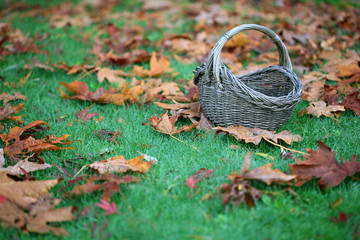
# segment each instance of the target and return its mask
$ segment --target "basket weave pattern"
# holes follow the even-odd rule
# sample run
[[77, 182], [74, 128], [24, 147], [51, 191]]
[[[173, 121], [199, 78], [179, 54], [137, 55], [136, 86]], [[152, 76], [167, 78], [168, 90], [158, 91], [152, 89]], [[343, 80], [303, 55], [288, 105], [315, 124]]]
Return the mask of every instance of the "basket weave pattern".
[[[231, 30], [222, 36], [212, 50], [208, 58], [207, 62], [197, 67], [194, 71], [194, 82], [198, 87], [201, 106], [205, 114], [214, 125], [226, 127], [240, 124], [247, 127], [256, 127], [269, 130], [277, 129], [288, 121], [292, 114], [295, 106], [301, 99], [302, 89], [301, 84], [298, 78], [292, 71], [291, 61], [286, 48], [284, 44], [274, 32], [267, 28], [259, 25], [251, 24], [245, 24], [237, 27]], [[271, 38], [277, 47], [279, 54], [279, 66], [272, 66], [241, 76], [234, 76], [226, 66], [220, 62], [220, 53], [225, 43], [233, 36], [242, 31], [251, 29], [256, 30], [264, 33]]]

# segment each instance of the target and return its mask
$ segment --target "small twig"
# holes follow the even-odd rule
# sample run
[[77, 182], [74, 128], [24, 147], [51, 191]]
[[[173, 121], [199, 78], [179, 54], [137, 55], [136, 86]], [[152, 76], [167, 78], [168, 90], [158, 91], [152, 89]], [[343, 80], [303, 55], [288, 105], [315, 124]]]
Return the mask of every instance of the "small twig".
[[84, 168], [90, 165], [91, 164], [85, 164], [74, 176], [72, 179], [74, 179], [82, 172]]
[[85, 74], [84, 74], [74, 81], [78, 81], [85, 77], [91, 73], [97, 71], [95, 70], [99, 70], [96, 68], [92, 69], [94, 70], [88, 71], [85, 69], [82, 70], [85, 71]]
[[262, 138], [268, 142], [274, 145], [287, 150], [290, 151], [299, 153], [305, 155], [309, 153], [302, 152], [297, 150], [295, 150], [288, 148], [285, 147], [272, 141], [268, 139], [263, 135], [262, 134]]
[[192, 148], [196, 150], [199, 149], [195, 147], [188, 144], [180, 139], [177, 138], [170, 134], [168, 135], [170, 136], [176, 140], [177, 140]]

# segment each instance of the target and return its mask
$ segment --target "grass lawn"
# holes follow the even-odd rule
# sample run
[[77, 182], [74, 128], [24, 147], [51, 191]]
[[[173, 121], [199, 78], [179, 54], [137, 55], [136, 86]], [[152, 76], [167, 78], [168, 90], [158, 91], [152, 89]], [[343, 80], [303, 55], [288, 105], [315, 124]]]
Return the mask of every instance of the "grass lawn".
[[[256, 168], [270, 162], [281, 171], [289, 173], [288, 164], [296, 160], [280, 158], [281, 149], [264, 141], [257, 145], [236, 140], [230, 136], [222, 134], [215, 137], [215, 131], [195, 130], [175, 135], [181, 140], [197, 148], [196, 150], [166, 135], [154, 131], [152, 127], [141, 125], [155, 115], [159, 116], [166, 112], [152, 103], [141, 105], [127, 103], [121, 106], [109, 104], [94, 104], [89, 111], [100, 113], [84, 125], [76, 116], [77, 112], [91, 106], [91, 102], [61, 98], [57, 88], [63, 88], [59, 82], [69, 83], [78, 79], [82, 74], [68, 74], [64, 70], [56, 69], [52, 72], [42, 68], [24, 69], [24, 65], [31, 63], [32, 58], [45, 62], [54, 63], [63, 62], [70, 66], [87, 63], [95, 65], [95, 56], [92, 51], [97, 39], [110, 39], [104, 30], [110, 22], [121, 29], [139, 25], [148, 44], [141, 44], [136, 48], [160, 52], [171, 60], [171, 66], [178, 75], [173, 77], [165, 76], [162, 81], [191, 81], [197, 62], [183, 63], [176, 61], [169, 49], [158, 43], [169, 34], [195, 33], [199, 23], [193, 15], [200, 14], [200, 4], [195, 6], [189, 1], [173, 3], [181, 10], [177, 13], [172, 6], [171, 10], [142, 9], [144, 4], [130, 1], [118, 2], [109, 10], [104, 6], [97, 8], [91, 5], [84, 8], [93, 19], [89, 24], [68, 23], [61, 27], [59, 21], [52, 22], [52, 15], [58, 13], [73, 19], [81, 15], [77, 10], [82, 4], [68, 3], [73, 7], [65, 8], [62, 1], [20, 1], [18, 7], [8, 1], [0, 4], [2, 23], [11, 23], [12, 29], [19, 29], [41, 49], [48, 53], [35, 53], [27, 52], [7, 55], [0, 58], [1, 93], [20, 92], [28, 98], [20, 114], [26, 125], [38, 119], [49, 123], [51, 130], [38, 132], [39, 139], [51, 134], [58, 136], [71, 133], [69, 140], [79, 140], [71, 145], [75, 150], [50, 151], [41, 153], [45, 162], [67, 168], [63, 160], [82, 157], [69, 164], [70, 172], [92, 162], [120, 155], [130, 159], [144, 153], [158, 160], [145, 175], [130, 173], [141, 178], [140, 182], [120, 186], [122, 194], [114, 194], [111, 198], [117, 205], [119, 213], [107, 216], [94, 204], [100, 202], [101, 191], [66, 199], [62, 195], [75, 187], [66, 183], [72, 178], [62, 173], [55, 167], [30, 173], [36, 180], [51, 179], [61, 177], [65, 179], [50, 191], [53, 196], [62, 200], [59, 207], [76, 206], [80, 212], [89, 205], [89, 212], [71, 221], [55, 224], [67, 230], [69, 237], [60, 237], [27, 232], [4, 226], [0, 228], [0, 239], [67, 239], [248, 239], [360, 239], [360, 181], [348, 177], [338, 186], [325, 191], [319, 188], [315, 179], [299, 187], [291, 187], [296, 195], [284, 191], [288, 186], [276, 184], [267, 185], [258, 181], [251, 184], [265, 195], [254, 207], [223, 205], [217, 189], [220, 184], [228, 181], [228, 176], [241, 168], [245, 154], [249, 151], [253, 152], [251, 168]], [[351, 110], [341, 112], [336, 123], [332, 118], [296, 114], [310, 105], [307, 101], [301, 101], [296, 107], [290, 121], [279, 130], [288, 130], [303, 137], [303, 141], [293, 143], [289, 146], [283, 142], [279, 143], [295, 150], [317, 149], [317, 141], [321, 141], [335, 151], [337, 159], [350, 159], [352, 155], [360, 156], [360, 118]], [[238, 16], [231, 16], [230, 21], [217, 28], [220, 32], [211, 32], [215, 38], [211, 41], [213, 45], [221, 35], [233, 25], [252, 22], [275, 27], [284, 27], [281, 16], [268, 17], [248, 11]], [[200, 181], [198, 189], [191, 190], [184, 181], [201, 168], [215, 169], [213, 174], [208, 180]], [[99, 138], [93, 134], [92, 130], [106, 129], [116, 131], [120, 128], [121, 132], [116, 144]], [[93, 92], [99, 87], [118, 86], [105, 81], [99, 84], [96, 74], [89, 74], [83, 78]], [[122, 66], [102, 62], [102, 67], [121, 69], [129, 73], [134, 65], [149, 67], [149, 62]], [[325, 28], [328, 32], [337, 36], [353, 36], [348, 32], [338, 27], [334, 21], [332, 28]], [[7, 132], [18, 123], [7, 120], [1, 122], [4, 126], [0, 133]], [[245, 66], [256, 59], [257, 54], [252, 53], [240, 60]], [[217, 11], [230, 12], [234, 6], [225, 1]], [[333, 221], [341, 212], [352, 216], [344, 222]], [[311, 71], [321, 71], [318, 63], [310, 66], [303, 61], [304, 66], [309, 66], [305, 73]], [[301, 66], [302, 56], [290, 55], [295, 65]], [[354, 7], [347, 5], [339, 7], [339, 15]], [[357, 42], [348, 48], [360, 53], [360, 44]], [[27, 75], [31, 70], [31, 74], [24, 85], [18, 84], [19, 80]], [[266, 13], [265, 8], [251, 7], [259, 13]], [[272, 156], [274, 160], [255, 154], [262, 153]], [[232, 143], [240, 146], [235, 150], [228, 148]], [[179, 125], [191, 123], [187, 120], [180, 120]], [[141, 14], [128, 16], [135, 12], [145, 13], [145, 18]], [[80, 174], [92, 174], [90, 170], [85, 170]], [[209, 12], [213, 11], [209, 5], [204, 4]], [[206, 194], [212, 195], [210, 199], [203, 199]], [[101, 16], [101, 20], [94, 21], [96, 15]], [[130, 83], [133, 77], [124, 77]], [[0, 148], [5, 147], [4, 143], [0, 141]], [[340, 198], [342, 203], [334, 206]], [[288, 22], [297, 22], [291, 17]], [[95, 121], [102, 116], [104, 121]], [[102, 15], [105, 9], [109, 15]]]

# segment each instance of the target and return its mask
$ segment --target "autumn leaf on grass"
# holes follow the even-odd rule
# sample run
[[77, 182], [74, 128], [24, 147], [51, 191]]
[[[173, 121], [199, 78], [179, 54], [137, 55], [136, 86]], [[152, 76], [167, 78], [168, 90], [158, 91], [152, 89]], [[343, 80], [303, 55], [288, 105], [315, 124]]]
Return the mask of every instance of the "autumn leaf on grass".
[[27, 97], [23, 95], [19, 92], [14, 92], [13, 95], [4, 93], [3, 92], [0, 96], [0, 101], [3, 100], [3, 105], [6, 105], [9, 101], [13, 101], [18, 99], [26, 101], [27, 99]]
[[346, 111], [345, 110], [344, 106], [338, 105], [336, 104], [332, 105], [328, 105], [323, 101], [319, 101], [317, 102], [312, 102], [309, 107], [306, 108], [306, 113], [317, 117], [324, 116], [333, 118], [335, 115], [334, 113], [342, 111]]
[[0, 170], [0, 195], [4, 196], [8, 199], [19, 205], [21, 207], [25, 209], [30, 209], [31, 205], [35, 203], [39, 198], [48, 195], [48, 190], [57, 184], [61, 181], [61, 179], [57, 179], [34, 181], [22, 181], [21, 178], [9, 172]]
[[31, 156], [26, 159], [22, 160], [21, 160], [16, 164], [13, 166], [4, 167], [5, 164], [4, 153], [2, 148], [0, 148], [0, 171], [7, 171], [13, 174], [16, 174], [21, 175], [25, 173], [22, 171], [31, 172], [41, 170], [51, 167], [52, 166], [43, 162], [41, 163], [32, 162], [27, 159], [31, 157]]
[[105, 213], [104, 211], [104, 215], [111, 215], [118, 212], [116, 204], [114, 201], [110, 204], [111, 203], [103, 199], [100, 199], [101, 203], [96, 203], [96, 207], [97, 206], [106, 211]]
[[5, 133], [0, 134], [1, 139], [5, 144], [4, 151], [6, 155], [10, 156], [10, 160], [14, 159], [18, 161], [28, 157], [30, 153], [35, 153], [36, 157], [38, 155], [43, 151], [56, 150], [62, 150], [75, 149], [71, 147], [60, 147], [56, 144], [69, 145], [75, 141], [69, 141], [67, 138], [71, 135], [64, 135], [60, 137], [57, 137], [53, 135], [49, 135], [42, 139], [36, 139], [32, 136], [23, 136], [24, 132], [28, 131], [41, 125], [46, 125], [49, 130], [49, 126], [45, 121], [38, 120], [29, 124], [22, 128], [16, 126], [10, 129], [9, 134]]
[[85, 122], [89, 121], [90, 119], [98, 115], [99, 113], [94, 112], [90, 113], [87, 113], [89, 109], [90, 108], [87, 108], [83, 110], [79, 110], [79, 112], [75, 115], [77, 116], [79, 120], [81, 120]]
[[121, 177], [114, 175], [103, 175], [101, 176], [92, 176], [88, 179], [87, 179], [85, 184], [81, 185], [76, 185], [73, 190], [66, 193], [63, 195], [66, 197], [88, 194], [98, 190], [103, 190], [103, 195], [100, 197], [106, 201], [109, 201], [113, 193], [120, 192], [120, 185], [128, 183], [137, 182], [142, 179], [130, 175], [126, 175]]
[[175, 126], [175, 122], [178, 120], [178, 116], [174, 115], [169, 118], [168, 113], [164, 114], [159, 118], [155, 115], [155, 116], [149, 119], [151, 123], [143, 123], [143, 125], [147, 125], [153, 127], [155, 131], [163, 133], [169, 135], [173, 135], [181, 133], [187, 131], [193, 131], [191, 130], [199, 124], [200, 123], [194, 123], [190, 126], [187, 125], [183, 126], [179, 129]]
[[201, 168], [200, 170], [194, 173], [188, 178], [186, 178], [186, 185], [191, 188], [194, 189], [198, 188], [197, 183], [203, 179], [208, 179], [212, 175], [214, 171], [213, 169], [209, 169]]
[[273, 163], [269, 163], [254, 169], [250, 170], [249, 170], [251, 163], [251, 152], [249, 152], [245, 155], [244, 160], [244, 162], [240, 171], [239, 174], [235, 174], [235, 172], [231, 173], [233, 174], [229, 176], [229, 179], [234, 182], [244, 180], [258, 180], [262, 181], [268, 185], [269, 185], [274, 182], [278, 182], [282, 183], [284, 182], [288, 182], [296, 178], [292, 175], [288, 175], [282, 172], [278, 169], [272, 169], [273, 165]]
[[215, 136], [220, 133], [224, 132], [231, 135], [236, 139], [239, 140], [243, 140], [247, 143], [252, 143], [256, 145], [258, 145], [264, 137], [269, 140], [274, 140], [272, 141], [277, 142], [279, 140], [283, 140], [285, 143], [290, 144], [294, 141], [295, 142], [302, 141], [302, 137], [298, 135], [293, 135], [291, 132], [284, 130], [276, 134], [275, 131], [269, 131], [257, 128], [247, 128], [241, 125], [237, 126], [231, 126], [226, 128], [224, 127], [218, 127], [212, 128], [216, 130], [217, 130]]
[[177, 114], [175, 115], [183, 116], [190, 119], [195, 117], [197, 118], [201, 118], [202, 112], [199, 102], [185, 103], [186, 104], [182, 103], [169, 104], [158, 102], [154, 102], [154, 104], [166, 110], [175, 111], [173, 112]]
[[230, 183], [225, 183], [221, 184], [218, 190], [223, 197], [223, 205], [230, 203], [230, 202], [235, 205], [240, 205], [244, 200], [249, 208], [255, 205], [255, 201], [260, 199], [262, 196], [258, 190], [251, 186], [250, 182], [245, 180], [259, 180], [264, 182], [269, 185], [274, 182], [280, 182], [278, 183], [288, 182], [294, 179], [294, 176], [286, 174], [277, 169], [272, 169], [273, 164], [271, 163], [262, 166], [254, 169], [250, 170], [249, 169], [251, 162], [251, 154], [249, 151], [244, 158], [244, 162], [240, 171], [237, 175], [234, 171], [229, 177]]
[[352, 156], [350, 161], [343, 160], [343, 163], [340, 164], [335, 157], [335, 152], [331, 150], [328, 146], [321, 142], [318, 142], [318, 150], [307, 149], [309, 155], [304, 155], [305, 159], [304, 161], [296, 160], [296, 164], [289, 164], [289, 168], [297, 181], [296, 185], [299, 186], [314, 178], [320, 178], [318, 184], [320, 188], [326, 189], [334, 187], [340, 184], [346, 177], [351, 176], [359, 172], [360, 172], [360, 162], [356, 160], [356, 155]]
[[0, 171], [0, 195], [2, 200], [0, 203], [0, 225], [5, 225], [9, 227], [14, 227], [32, 232], [41, 233], [45, 233], [52, 232], [57, 235], [68, 235], [65, 229], [48, 225], [47, 223], [54, 222], [59, 222], [72, 220], [76, 217], [72, 214], [75, 209], [72, 207], [54, 209], [54, 207], [60, 203], [60, 200], [56, 199], [52, 199], [49, 197], [48, 190], [60, 182], [60, 179], [33, 181], [22, 181], [21, 178], [6, 171]]
[[95, 102], [102, 104], [106, 104], [109, 103], [117, 105], [123, 105], [127, 100], [130, 104], [138, 101], [139, 104], [139, 97], [143, 92], [142, 86], [137, 86], [130, 88], [127, 82], [121, 91], [122, 92], [118, 92], [114, 89], [106, 90], [103, 88], [99, 88], [94, 92], [90, 91], [86, 83], [78, 81], [75, 81], [68, 84], [61, 82], [59, 83], [62, 85], [69, 91], [75, 94], [74, 96], [70, 96], [65, 93], [62, 89], [58, 88], [60, 93], [61, 97], [69, 99], [88, 101]]
[[12, 116], [18, 113], [24, 106], [24, 103], [19, 104], [14, 106], [10, 106], [12, 105], [8, 104], [4, 107], [0, 107], [0, 121], [6, 119], [7, 119], [18, 122], [18, 123], [22, 123], [24, 122], [21, 118], [21, 116]]
[[143, 161], [141, 160], [145, 157], [143, 156], [139, 156], [126, 161], [122, 155], [114, 157], [98, 162], [97, 161], [89, 165], [90, 168], [97, 171], [101, 174], [112, 173], [123, 173], [129, 171], [144, 173], [148, 171], [150, 167], [154, 164], [154, 161]]
[[354, 111], [357, 116], [359, 116], [360, 114], [360, 92], [356, 92], [354, 93], [349, 95], [344, 97], [344, 98], [341, 103], [346, 109], [350, 109]]
[[100, 68], [97, 73], [97, 77], [99, 82], [101, 83], [106, 79], [111, 83], [117, 83], [123, 87], [126, 81], [123, 77], [122, 79], [121, 76], [126, 77], [130, 76], [130, 74], [128, 74], [121, 70], [114, 70], [107, 68]]
[[170, 66], [170, 61], [163, 57], [161, 57], [157, 58], [156, 54], [154, 51], [153, 53], [150, 60], [150, 70], [145, 69], [142, 67], [136, 66], [132, 69], [132, 73], [139, 77], [144, 77], [148, 76], [153, 77], [158, 77], [165, 73], [169, 73], [173, 72], [173, 70]]

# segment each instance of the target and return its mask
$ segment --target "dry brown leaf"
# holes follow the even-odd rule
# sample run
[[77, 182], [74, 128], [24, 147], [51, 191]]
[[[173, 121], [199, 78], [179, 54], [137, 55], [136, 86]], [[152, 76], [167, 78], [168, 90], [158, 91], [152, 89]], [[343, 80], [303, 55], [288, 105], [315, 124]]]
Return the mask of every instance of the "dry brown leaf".
[[340, 164], [335, 157], [335, 152], [331, 150], [328, 146], [321, 142], [318, 142], [318, 150], [307, 149], [309, 154], [305, 156], [305, 161], [296, 160], [296, 164], [289, 164], [289, 167], [292, 173], [295, 177], [297, 181], [297, 186], [301, 186], [308, 181], [314, 178], [320, 178], [318, 185], [322, 188], [328, 189], [336, 186], [340, 184], [346, 177], [351, 176], [359, 172], [360, 172], [360, 162], [356, 160], [356, 155], [352, 156], [350, 161], [344, 161]]
[[263, 137], [263, 136], [267, 138], [276, 142], [279, 140], [283, 140], [285, 143], [290, 144], [294, 141], [295, 142], [302, 141], [302, 137], [298, 135], [292, 135], [292, 133], [288, 131], [284, 130], [276, 134], [275, 131], [269, 131], [257, 128], [247, 128], [243, 126], [239, 125], [240, 126], [231, 126], [226, 128], [224, 127], [218, 127], [212, 128], [216, 130], [217, 130], [216, 135], [222, 132], [224, 132], [231, 135], [237, 139], [238, 140], [243, 140], [247, 143], [252, 143], [256, 145], [258, 145], [261, 141]]
[[10, 177], [14, 175], [9, 172], [5, 171], [0, 171], [0, 195], [4, 196], [8, 199], [25, 209], [30, 209], [31, 205], [35, 203], [39, 198], [44, 196], [48, 194], [48, 190], [57, 184], [62, 180], [58, 179], [35, 181], [17, 181]]
[[348, 64], [346, 64], [338, 66], [338, 70], [339, 70], [338, 74], [335, 76], [340, 77], [350, 77], [357, 73], [360, 73], [360, 68], [359, 63], [360, 65], [360, 60], [358, 61], [354, 61]]
[[145, 69], [142, 67], [136, 66], [132, 69], [132, 73], [139, 77], [144, 77], [148, 76], [153, 77], [158, 77], [165, 73], [169, 73], [173, 72], [173, 70], [170, 66], [170, 61], [163, 57], [161, 57], [157, 58], [155, 52], [153, 52], [153, 53], [150, 60], [150, 70]]
[[5, 133], [0, 134], [0, 137], [3, 142], [5, 142], [5, 146], [4, 151], [6, 155], [10, 156], [11, 159], [20, 160], [26, 158], [31, 153], [39, 154], [43, 151], [56, 150], [60, 150], [75, 149], [71, 147], [60, 147], [54, 144], [59, 144], [68, 145], [73, 143], [75, 141], [69, 141], [67, 138], [71, 135], [64, 135], [61, 137], [57, 137], [53, 135], [49, 135], [42, 139], [37, 140], [31, 136], [24, 139], [20, 139], [21, 135], [26, 131], [32, 128], [41, 126], [42, 125], [46, 125], [49, 129], [49, 125], [43, 121], [38, 120], [29, 124], [22, 128], [16, 126], [10, 129], [9, 134]]
[[130, 104], [134, 102], [139, 102], [139, 97], [143, 92], [143, 86], [135, 86], [131, 88], [128, 88], [129, 84], [127, 82], [120, 93], [115, 91], [114, 89], [106, 90], [103, 88], [99, 88], [94, 92], [90, 91], [86, 83], [84, 82], [75, 81], [68, 84], [61, 82], [59, 83], [62, 85], [69, 91], [77, 95], [69, 96], [59, 88], [58, 89], [60, 93], [61, 97], [69, 99], [88, 101], [95, 102], [102, 104], [106, 104], [109, 103], [117, 105], [123, 105], [127, 100]]
[[62, 228], [52, 226], [47, 224], [53, 222], [60, 222], [67, 221], [75, 219], [73, 213], [75, 209], [74, 207], [70, 207], [64, 208], [53, 209], [60, 201], [56, 199], [43, 198], [36, 201], [26, 212], [17, 206], [17, 204], [6, 197], [4, 202], [0, 203], [0, 225], [4, 224], [9, 227], [14, 227], [25, 230], [29, 232], [42, 233], [47, 233], [51, 232], [57, 235], [64, 235], [69, 236], [66, 230]]
[[97, 171], [101, 174], [114, 173], [123, 173], [129, 171], [144, 173], [148, 171], [150, 167], [154, 164], [154, 161], [143, 161], [141, 160], [145, 157], [143, 156], [139, 156], [134, 158], [127, 161], [122, 155], [114, 157], [98, 162], [95, 162], [89, 165], [90, 168]]
[[121, 86], [123, 87], [126, 81], [125, 79], [120, 76], [128, 77], [130, 75], [121, 70], [114, 70], [107, 68], [100, 68], [97, 73], [97, 78], [100, 83], [101, 83], [106, 79], [111, 83], [117, 83]]
[[3, 92], [0, 96], [0, 101], [3, 100], [3, 105], [6, 105], [9, 101], [13, 101], [17, 99], [20, 99], [26, 101], [27, 99], [27, 97], [23, 95], [19, 92], [14, 92], [13, 95], [4, 93]]
[[143, 123], [143, 125], [147, 125], [153, 127], [155, 131], [163, 133], [169, 135], [173, 135], [181, 133], [187, 131], [192, 131], [192, 129], [198, 125], [200, 124], [198, 123], [194, 123], [190, 126], [187, 125], [183, 126], [179, 129], [175, 126], [175, 122], [178, 120], [178, 116], [174, 115], [169, 118], [168, 113], [164, 114], [159, 118], [155, 115], [155, 116], [149, 119], [151, 123]]
[[24, 65], [24, 69], [28, 70], [32, 70], [35, 67], [39, 68], [52, 72], [54, 71], [54, 68], [48, 64], [46, 63], [41, 62], [35, 58], [32, 58], [31, 63], [32, 64], [26, 64]]
[[333, 112], [345, 111], [345, 110], [344, 106], [338, 105], [328, 105], [323, 101], [320, 101], [316, 102], [312, 102], [309, 107], [306, 108], [307, 115], [308, 114], [318, 117], [323, 116], [329, 117], [333, 117], [335, 116]]
[[21, 116], [13, 116], [13, 115], [18, 113], [24, 106], [24, 103], [20, 103], [20, 104], [13, 106], [12, 106], [9, 104], [2, 108], [0, 108], [0, 121], [6, 119], [7, 119], [21, 123], [23, 123], [23, 121], [21, 118]]
[[3, 167], [5, 164], [5, 160], [3, 154], [3, 149], [0, 149], [0, 171], [7, 171], [13, 174], [21, 175], [25, 174], [21, 171], [20, 167], [21, 168], [27, 172], [31, 172], [41, 170], [52, 167], [50, 164], [44, 163], [40, 163], [32, 162], [27, 159], [23, 160], [21, 160], [16, 164], [12, 166], [4, 167]]
[[347, 96], [342, 100], [341, 105], [343, 105], [345, 108], [353, 110], [358, 117], [360, 114], [360, 92], [358, 91], [354, 93]]
[[140, 181], [141, 179], [134, 176], [128, 175], [123, 176], [121, 177], [114, 175], [103, 175], [101, 176], [92, 176], [88, 179], [87, 179], [85, 184], [75, 186], [74, 190], [69, 192], [65, 193], [65, 197], [74, 196], [85, 194], [88, 194], [98, 190], [103, 190], [103, 194], [102, 194], [101, 198], [107, 201], [110, 201], [111, 196], [115, 193], [120, 191], [120, 185], [122, 184], [136, 182]]

